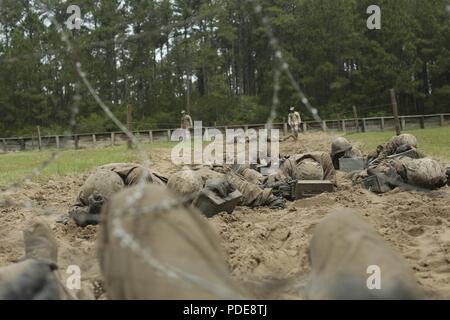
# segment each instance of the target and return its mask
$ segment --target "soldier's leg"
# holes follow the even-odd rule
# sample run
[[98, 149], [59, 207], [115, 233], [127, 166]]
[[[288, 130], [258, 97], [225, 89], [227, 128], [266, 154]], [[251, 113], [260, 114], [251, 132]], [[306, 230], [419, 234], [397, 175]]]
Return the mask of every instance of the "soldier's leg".
[[403, 158], [393, 160], [393, 164], [397, 167], [401, 167], [404, 171], [404, 180], [409, 184], [423, 188], [430, 189], [436, 189], [441, 187], [445, 185], [447, 181], [446, 170], [441, 166], [439, 162], [430, 158], [413, 159], [408, 157], [401, 157]]
[[29, 222], [24, 232], [25, 258], [23, 261], [6, 267], [0, 268], [0, 300], [18, 299], [19, 300], [37, 300], [60, 299], [62, 292], [61, 284], [56, 274], [57, 262], [57, 246], [56, 241], [47, 225], [43, 222], [39, 220], [35, 220]]
[[254, 184], [250, 183], [238, 175], [233, 172], [229, 172], [227, 175], [227, 178], [230, 184], [242, 194], [240, 205], [249, 207], [268, 206], [272, 208], [284, 208], [285, 206], [284, 200], [273, 195], [272, 190], [267, 188], [263, 189], [258, 186]]
[[422, 289], [418, 286], [416, 278], [402, 257], [388, 245], [362, 217], [362, 213], [349, 209], [339, 209], [331, 212], [315, 229], [310, 245], [309, 255], [312, 270], [307, 292], [309, 298], [314, 299], [420, 299], [425, 298]]
[[294, 127], [294, 132], [295, 140], [298, 140], [299, 128], [299, 124], [296, 123]]
[[[177, 201], [176, 195], [164, 187], [153, 185], [131, 187], [116, 195], [110, 200], [105, 208], [101, 229], [98, 254], [101, 268], [105, 281], [107, 295], [113, 299], [239, 299], [244, 295], [232, 280], [217, 237], [204, 218], [195, 209], [187, 208]], [[131, 203], [127, 202], [131, 198], [136, 199]]]

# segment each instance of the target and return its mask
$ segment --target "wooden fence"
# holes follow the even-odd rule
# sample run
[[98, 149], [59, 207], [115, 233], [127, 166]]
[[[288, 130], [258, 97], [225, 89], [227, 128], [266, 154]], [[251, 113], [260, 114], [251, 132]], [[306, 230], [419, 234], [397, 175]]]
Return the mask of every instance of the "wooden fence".
[[[42, 136], [40, 140], [36, 137], [26, 137], [0, 138], [0, 152], [5, 152], [31, 150], [42, 148], [67, 149], [68, 148], [78, 149], [83, 148], [102, 147], [126, 144], [128, 140], [127, 136], [122, 132], [102, 132], [98, 133], [87, 133], [67, 135], [48, 135]], [[313, 121], [307, 121], [302, 123], [302, 128], [303, 132], [324, 130], [334, 132], [356, 132], [358, 128], [361, 132], [378, 131], [391, 131], [395, 129], [394, 117], [377, 117], [353, 119], [327, 120], [321, 122]], [[450, 124], [450, 113], [443, 114], [418, 115], [400, 116], [402, 130], [446, 126]], [[142, 130], [132, 132], [142, 143], [166, 142], [170, 140], [172, 134], [175, 129], [156, 129], [154, 130]], [[250, 124], [244, 125], [218, 126], [214, 127], [224, 133], [226, 129], [232, 129], [243, 128], [244, 130], [253, 129], [261, 129], [266, 128], [266, 124]], [[287, 123], [274, 123], [272, 127], [282, 131], [284, 135], [288, 134], [288, 127]], [[208, 127], [203, 128], [205, 131]]]

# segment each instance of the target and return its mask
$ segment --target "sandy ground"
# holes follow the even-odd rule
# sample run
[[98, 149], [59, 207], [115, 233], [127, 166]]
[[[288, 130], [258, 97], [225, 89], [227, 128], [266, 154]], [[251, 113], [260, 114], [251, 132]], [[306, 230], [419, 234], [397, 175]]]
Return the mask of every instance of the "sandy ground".
[[[309, 242], [315, 225], [333, 208], [344, 207], [360, 209], [361, 215], [403, 256], [416, 275], [419, 282], [431, 298], [450, 299], [450, 188], [446, 187], [438, 191], [423, 193], [395, 190], [383, 195], [373, 194], [359, 187], [354, 186], [339, 173], [339, 187], [337, 192], [288, 203], [287, 209], [275, 211], [265, 208], [252, 209], [239, 207], [232, 215], [223, 214], [210, 219], [211, 224], [220, 236], [233, 276], [249, 287], [258, 298], [295, 299], [304, 297], [302, 291], [309, 268], [307, 253]], [[54, 223], [56, 219], [68, 210], [87, 174], [50, 181], [44, 184], [29, 183], [19, 190], [12, 191], [1, 197], [12, 202], [0, 208], [0, 266], [8, 265], [20, 259], [23, 255], [22, 232], [26, 221], [39, 214], [48, 221], [58, 240], [60, 273], [64, 280], [68, 275], [66, 271], [69, 265], [80, 265], [84, 290], [75, 293], [82, 298], [104, 298], [101, 275], [97, 264], [95, 243], [98, 227], [92, 226], [82, 229], [70, 223], [66, 226]], [[280, 147], [281, 154], [290, 154], [306, 151], [328, 151], [332, 136], [318, 133], [302, 136], [298, 142], [286, 141]], [[170, 151], [152, 154], [152, 161], [156, 170], [168, 175], [177, 169], [170, 163]], [[30, 208], [24, 208], [16, 203], [21, 203]]]

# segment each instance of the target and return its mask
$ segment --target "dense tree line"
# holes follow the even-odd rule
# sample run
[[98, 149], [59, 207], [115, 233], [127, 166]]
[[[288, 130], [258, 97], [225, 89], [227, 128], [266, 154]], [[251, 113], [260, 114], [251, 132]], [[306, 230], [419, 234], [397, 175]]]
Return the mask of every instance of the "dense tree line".
[[[102, 112], [81, 82], [73, 64], [79, 60], [98, 94], [122, 121], [126, 119], [126, 105], [132, 104], [135, 128], [175, 127], [178, 123], [181, 109], [189, 110], [194, 119], [202, 119], [207, 125], [220, 124], [265, 122], [269, 114], [273, 91], [273, 75], [277, 63], [259, 15], [253, 9], [253, 4], [242, 0], [80, 0], [74, 1], [81, 9], [83, 23], [80, 30], [67, 30], [74, 49], [68, 52], [57, 30], [50, 21], [47, 13], [36, 1], [2, 0], [0, 6], [0, 136], [29, 133], [38, 125], [52, 131], [62, 131], [68, 126], [73, 110], [78, 110], [75, 130], [79, 132], [113, 130], [115, 126]], [[369, 30], [366, 25], [368, 5], [374, 4], [372, 0], [259, 0], [263, 15], [269, 19], [284, 56], [295, 78], [322, 118], [342, 118], [351, 116], [352, 105], [356, 105], [362, 116], [389, 114], [389, 88], [396, 87], [401, 114], [450, 112], [450, 0], [378, 0], [376, 4], [381, 8], [381, 30]], [[286, 114], [290, 105], [298, 106], [304, 118], [311, 118], [284, 74], [281, 79], [279, 119]], [[68, 1], [49, 0], [44, 2], [58, 21], [63, 22], [71, 15], [66, 13]]]

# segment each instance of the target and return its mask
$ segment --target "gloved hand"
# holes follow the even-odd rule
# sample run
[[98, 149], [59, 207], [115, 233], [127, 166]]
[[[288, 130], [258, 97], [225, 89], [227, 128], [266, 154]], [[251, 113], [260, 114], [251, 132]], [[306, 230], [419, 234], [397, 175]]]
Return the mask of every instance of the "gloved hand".
[[369, 176], [375, 175], [378, 179], [378, 181], [380, 185], [380, 190], [376, 190], [381, 193], [387, 192], [399, 186], [405, 185], [403, 180], [394, 168], [391, 168], [386, 171], [382, 172], [376, 169], [368, 169], [367, 172]]
[[73, 219], [75, 219], [74, 220], [78, 226], [84, 227], [88, 224], [85, 223], [85, 218], [89, 213], [89, 207], [87, 206], [83, 206], [79, 205], [81, 206], [75, 206], [69, 209], [69, 217]]
[[264, 185], [264, 188], [271, 188], [274, 195], [278, 197], [282, 197], [288, 199], [289, 201], [292, 197], [293, 182], [294, 184], [296, 180], [287, 181], [283, 180], [285, 181], [278, 181]]
[[277, 181], [273, 182], [267, 183], [261, 186], [262, 189], [269, 188], [276, 189], [280, 187], [281, 186], [287, 182], [284, 181]]
[[68, 213], [64, 213], [55, 220], [56, 223], [66, 225], [70, 220], [71, 216], [72, 215]]
[[229, 194], [235, 191], [235, 189], [228, 181], [224, 176], [224, 178], [212, 179], [207, 180], [204, 188], [210, 190], [219, 196], [223, 198], [227, 197]]
[[98, 214], [83, 213], [77, 212], [72, 216], [72, 217], [77, 225], [84, 228], [88, 225], [97, 225], [100, 221], [100, 217], [102, 217]]
[[277, 197], [273, 197], [273, 198], [270, 203], [269, 206], [270, 209], [281, 209], [285, 208], [285, 200], [283, 198]]
[[72, 217], [78, 226], [82, 227], [86, 227], [88, 225], [95, 225], [99, 223], [100, 219], [100, 214], [102, 206], [105, 202], [105, 198], [97, 192], [93, 192], [95, 193], [88, 197], [88, 206], [77, 206], [70, 209], [69, 212], [70, 217]]
[[95, 192], [88, 198], [89, 206], [89, 213], [92, 214], [100, 214], [102, 206], [103, 206], [106, 201], [106, 200], [100, 193], [96, 192]]

